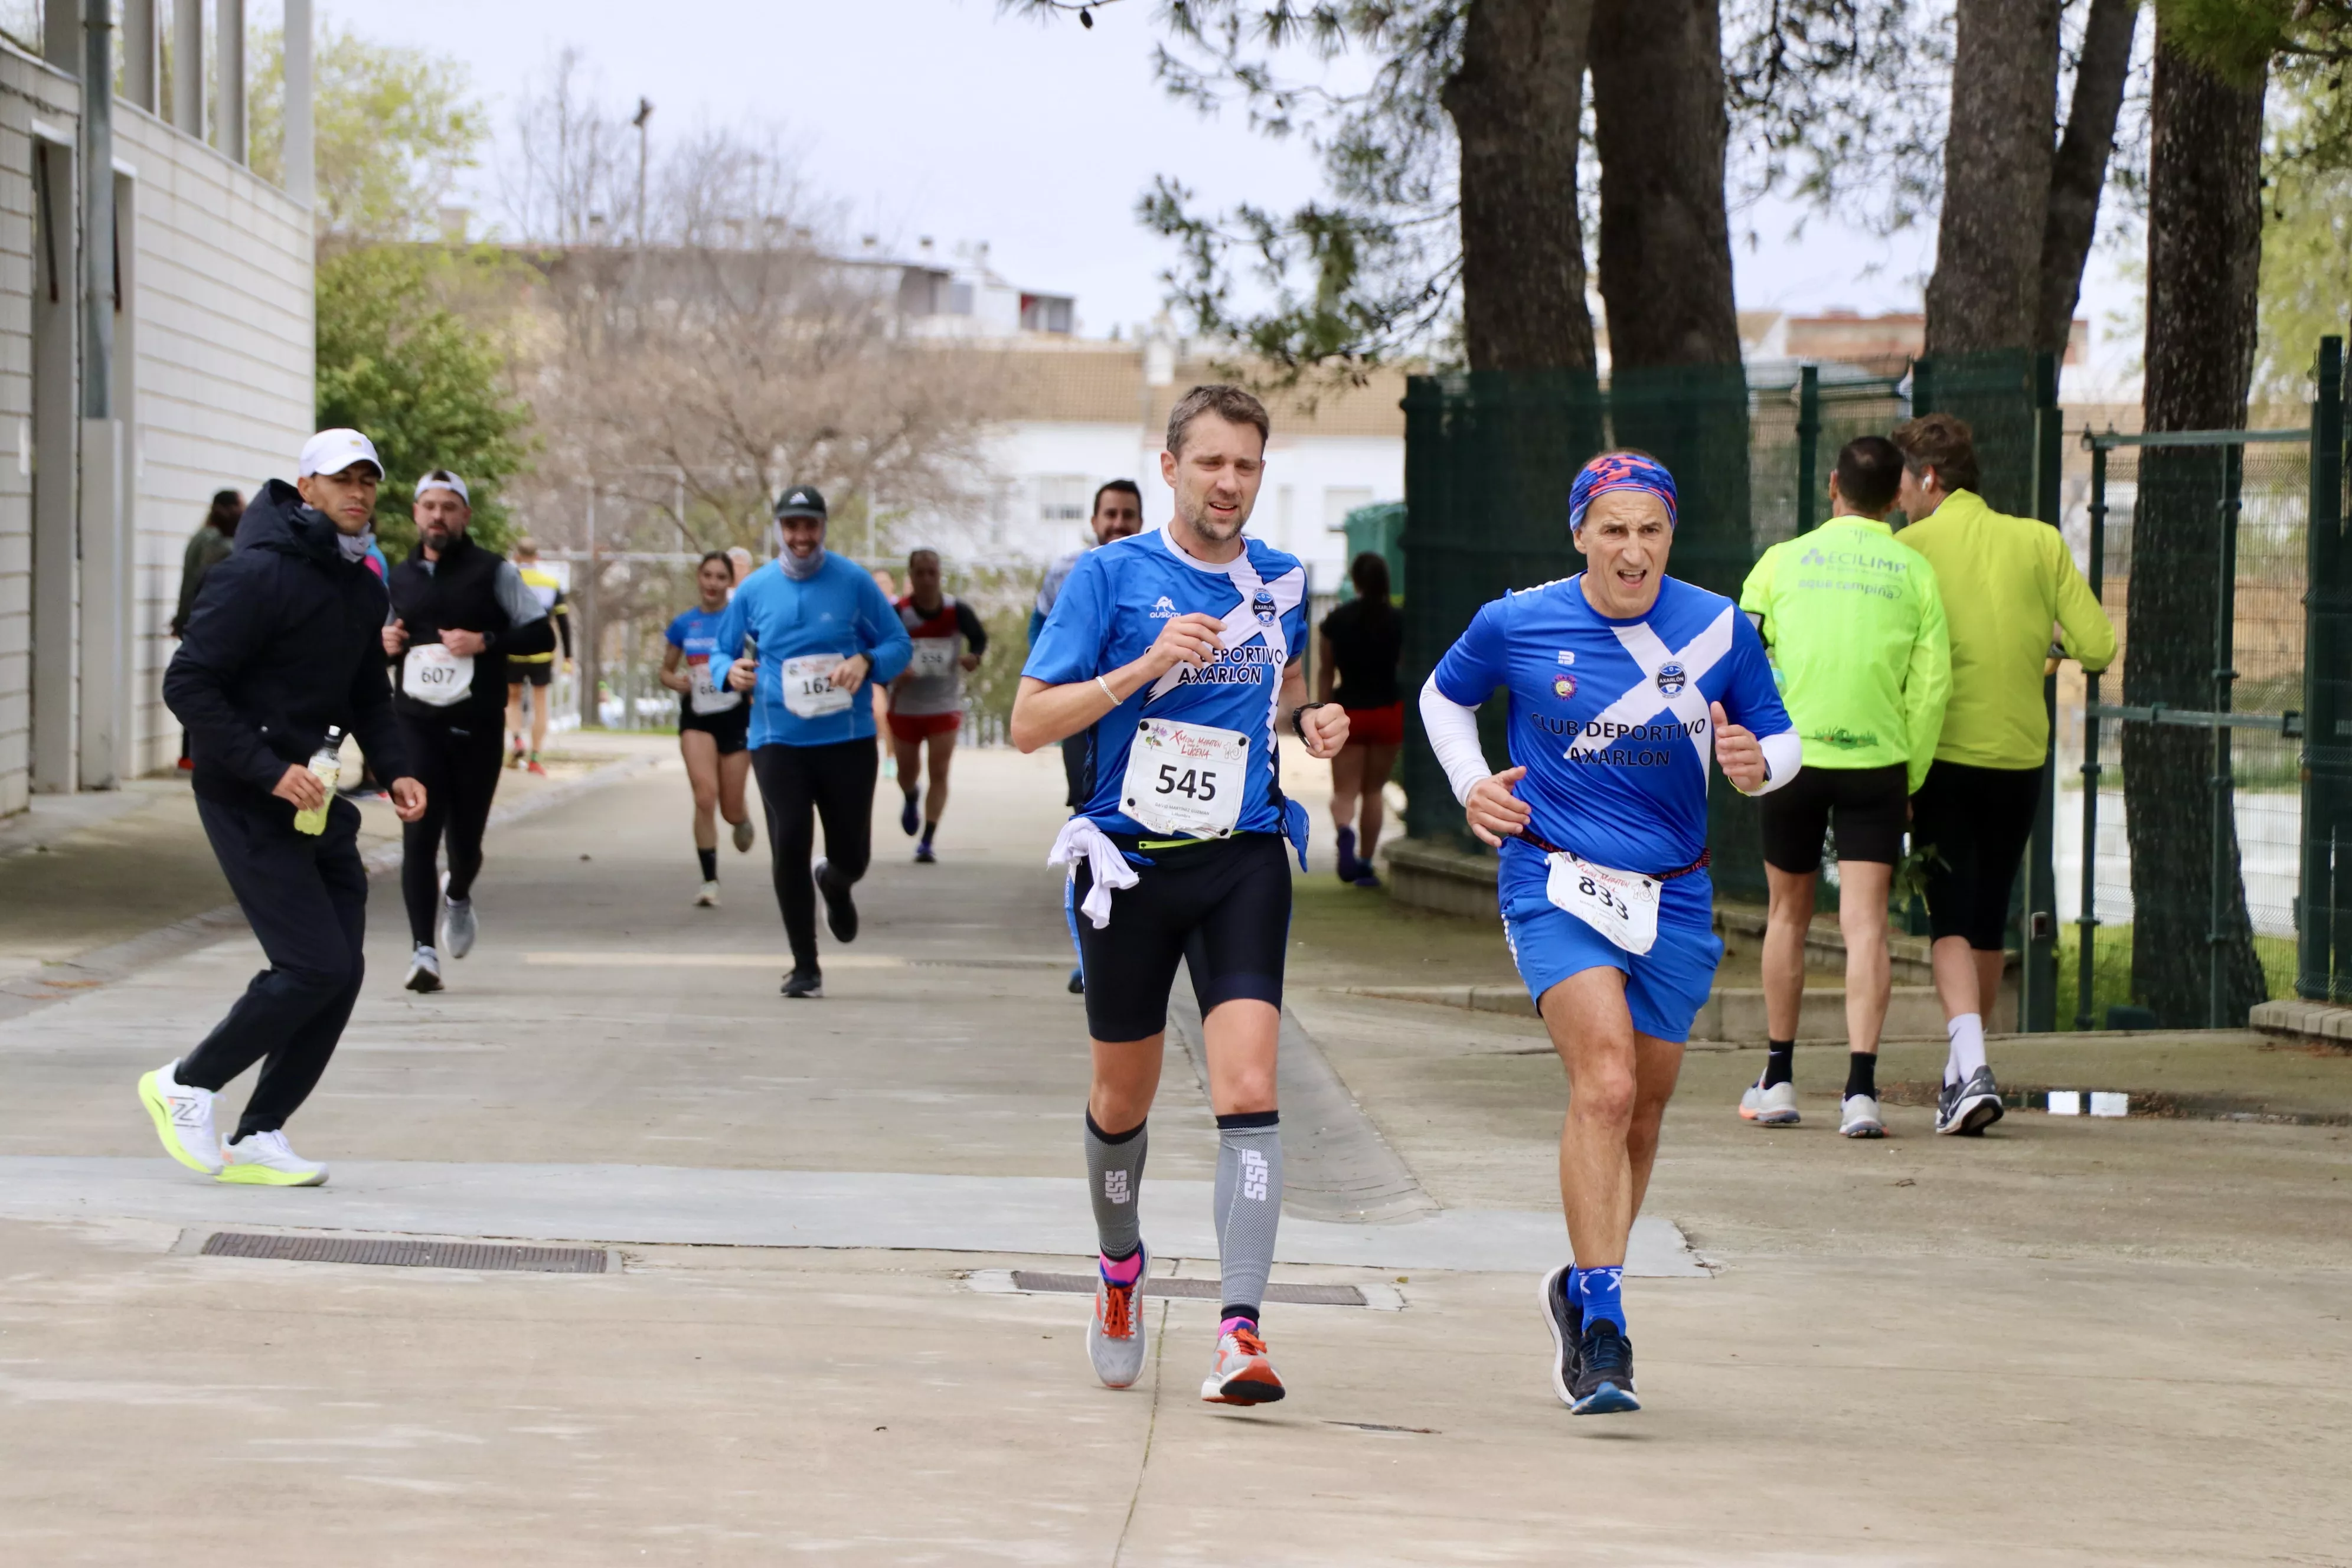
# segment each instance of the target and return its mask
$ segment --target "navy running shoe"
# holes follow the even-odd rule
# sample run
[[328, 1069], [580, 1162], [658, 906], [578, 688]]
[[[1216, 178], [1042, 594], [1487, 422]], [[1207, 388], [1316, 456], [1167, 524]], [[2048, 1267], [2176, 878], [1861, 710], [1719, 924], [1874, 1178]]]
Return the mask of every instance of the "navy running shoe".
[[1562, 1404], [1573, 1408], [1575, 1400], [1573, 1389], [1579, 1365], [1583, 1325], [1581, 1308], [1568, 1301], [1563, 1288], [1573, 1265], [1565, 1262], [1544, 1275], [1539, 1286], [1539, 1303], [1555, 1348], [1551, 1362], [1551, 1376], [1555, 1392]]
[[1635, 1391], [1631, 1342], [1612, 1320], [1596, 1318], [1586, 1324], [1580, 1341], [1570, 1408], [1577, 1415], [1599, 1415], [1634, 1412], [1641, 1408]]
[[903, 832], [910, 837], [919, 832], [920, 823], [918, 791], [904, 792], [902, 808], [899, 820]]

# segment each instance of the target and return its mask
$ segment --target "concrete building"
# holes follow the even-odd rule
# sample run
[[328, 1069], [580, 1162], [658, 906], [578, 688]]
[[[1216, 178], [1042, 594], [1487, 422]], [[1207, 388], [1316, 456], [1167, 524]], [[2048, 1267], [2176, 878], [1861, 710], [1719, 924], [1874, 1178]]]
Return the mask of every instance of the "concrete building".
[[[247, 167], [244, 0], [215, 0], [220, 30], [208, 38], [197, 0], [120, 0], [121, 27], [107, 0], [46, 0], [37, 41], [0, 38], [0, 440], [13, 441], [14, 461], [0, 457], [0, 815], [24, 808], [31, 793], [107, 788], [173, 762], [179, 734], [159, 695], [184, 544], [215, 489], [288, 474], [312, 417], [314, 332], [310, 0], [287, 0], [286, 189], [264, 182]], [[90, 103], [81, 83], [113, 79], [120, 60], [121, 92]]]

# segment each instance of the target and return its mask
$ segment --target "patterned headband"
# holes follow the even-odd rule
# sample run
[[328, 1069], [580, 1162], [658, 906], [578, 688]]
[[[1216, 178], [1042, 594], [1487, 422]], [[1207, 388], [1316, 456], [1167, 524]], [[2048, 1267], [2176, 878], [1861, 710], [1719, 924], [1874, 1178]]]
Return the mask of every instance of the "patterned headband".
[[1610, 490], [1637, 490], [1654, 495], [1664, 503], [1671, 527], [1677, 523], [1677, 492], [1671, 472], [1654, 459], [1638, 453], [1621, 451], [1601, 454], [1590, 460], [1580, 470], [1572, 484], [1570, 499], [1570, 521], [1572, 534], [1581, 530], [1590, 503], [1600, 495]]

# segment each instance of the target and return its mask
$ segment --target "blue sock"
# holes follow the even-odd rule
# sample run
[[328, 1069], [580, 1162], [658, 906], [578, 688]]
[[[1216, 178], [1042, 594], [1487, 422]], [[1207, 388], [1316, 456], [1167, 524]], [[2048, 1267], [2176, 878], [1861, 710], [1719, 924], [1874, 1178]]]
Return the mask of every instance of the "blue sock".
[[1613, 1322], [1622, 1333], [1627, 1328], [1621, 1296], [1622, 1265], [1591, 1268], [1578, 1268], [1576, 1274], [1585, 1323], [1589, 1325], [1597, 1319], [1605, 1319]]

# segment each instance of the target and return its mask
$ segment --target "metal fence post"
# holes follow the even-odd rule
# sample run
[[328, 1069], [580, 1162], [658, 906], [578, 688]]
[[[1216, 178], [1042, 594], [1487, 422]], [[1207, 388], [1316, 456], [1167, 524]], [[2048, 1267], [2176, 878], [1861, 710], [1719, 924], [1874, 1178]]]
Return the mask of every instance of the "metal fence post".
[[[2214, 724], [2212, 755], [2213, 823], [2211, 836], [2211, 879], [2209, 903], [2209, 1028], [2224, 1027], [2225, 994], [2222, 950], [2229, 937], [2225, 926], [2231, 901], [2227, 889], [2236, 885], [2230, 850], [2234, 837], [2231, 733], [2226, 721]], [[2219, 572], [2213, 650], [2213, 711], [2220, 716], [2231, 711], [2231, 688], [2237, 674], [2233, 667], [2235, 574], [2237, 523], [2241, 509], [2244, 449], [2242, 445], [2222, 447], [2223, 484], [2217, 514]]]
[[2336, 1000], [2339, 993], [2334, 842], [2339, 806], [2337, 637], [2336, 619], [2344, 607], [2339, 587], [2344, 443], [2344, 339], [2332, 336], [2321, 339], [2316, 367], [2317, 395], [2313, 409], [2309, 461], [2311, 488], [2307, 521], [2301, 857], [2298, 895], [2298, 994], [2311, 1000]]
[[1810, 531], [1818, 522], [1814, 509], [1814, 499], [1819, 479], [1819, 442], [1822, 432], [1819, 367], [1809, 363], [1801, 367], [1799, 392], [1799, 413], [1795, 432], [1797, 443], [1796, 532]]
[[[2043, 694], [2049, 737], [2026, 871], [2026, 895], [2022, 910], [2020, 1027], [2022, 1032], [2049, 1032], [2055, 1029], [2056, 905], [2054, 861], [2056, 716], [2055, 677], [2046, 677]], [[2032, 498], [2037, 517], [2055, 529], [2062, 516], [2063, 413], [2058, 405], [2057, 356], [2044, 352], [2035, 356], [2032, 471]]]
[[[2100, 762], [2100, 675], [2086, 671], [2084, 740], [2082, 855], [2080, 911], [2078, 918], [2078, 994], [2074, 1027], [2079, 1031], [2091, 1030], [2096, 1023], [2094, 1003], [2095, 932], [2095, 868]], [[2089, 531], [2086, 583], [2095, 600], [2103, 600], [2108, 447], [2090, 439], [2092, 471], [2088, 519]]]

